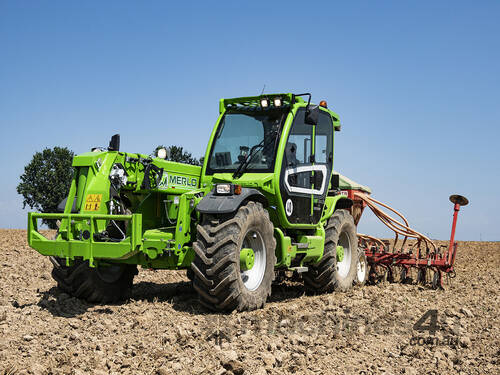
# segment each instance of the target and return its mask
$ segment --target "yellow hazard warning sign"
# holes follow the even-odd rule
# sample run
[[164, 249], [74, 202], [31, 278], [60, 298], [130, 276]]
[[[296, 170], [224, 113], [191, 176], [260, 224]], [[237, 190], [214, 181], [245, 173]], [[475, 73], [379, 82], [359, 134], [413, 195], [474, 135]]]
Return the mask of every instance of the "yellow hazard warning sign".
[[102, 198], [102, 194], [88, 194], [86, 198], [84, 209], [86, 211], [98, 211], [100, 208]]

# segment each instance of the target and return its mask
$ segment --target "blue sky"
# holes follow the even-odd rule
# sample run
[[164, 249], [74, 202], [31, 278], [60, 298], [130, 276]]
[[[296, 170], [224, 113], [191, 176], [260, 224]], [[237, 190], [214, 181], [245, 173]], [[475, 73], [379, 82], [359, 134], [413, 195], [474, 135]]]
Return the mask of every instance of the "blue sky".
[[[325, 99], [341, 117], [343, 131], [336, 133], [335, 168], [349, 177], [372, 188], [374, 197], [403, 211], [415, 228], [435, 238], [448, 238], [453, 210], [447, 196], [455, 192], [467, 196], [471, 202], [460, 214], [456, 238], [467, 240], [500, 240], [499, 200], [496, 193], [500, 184], [500, 61], [500, 3], [495, 1], [467, 2], [456, 1], [248, 2], [183, 2], [147, 1], [28, 2], [0, 0], [0, 155], [3, 165], [0, 202], [0, 227], [25, 228], [26, 215], [15, 189], [21, 173], [35, 151], [54, 146], [66, 146], [78, 153], [106, 144], [113, 133], [121, 133], [122, 150], [148, 153], [158, 144], [178, 144], [201, 157], [218, 113], [218, 98], [259, 94], [265, 84], [267, 92], [311, 92], [317, 101]], [[359, 231], [385, 237], [390, 234], [370, 215], [363, 216]]]

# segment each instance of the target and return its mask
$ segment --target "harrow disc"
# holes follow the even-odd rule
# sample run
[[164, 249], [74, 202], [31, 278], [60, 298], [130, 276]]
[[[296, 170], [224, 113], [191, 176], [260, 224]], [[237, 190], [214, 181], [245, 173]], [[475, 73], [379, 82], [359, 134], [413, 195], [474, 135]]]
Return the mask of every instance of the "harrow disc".
[[417, 278], [417, 284], [425, 285], [426, 281], [426, 269], [424, 268], [420, 268], [418, 269]]
[[386, 281], [390, 283], [394, 283], [395, 282], [394, 273], [392, 267], [388, 266], [386, 272], [385, 277]]
[[439, 271], [435, 271], [433, 277], [432, 284], [432, 288], [435, 289], [441, 289], [441, 272]]
[[412, 280], [408, 275], [408, 271], [404, 266], [401, 271], [400, 278], [400, 282], [404, 284], [409, 284], [413, 281]]

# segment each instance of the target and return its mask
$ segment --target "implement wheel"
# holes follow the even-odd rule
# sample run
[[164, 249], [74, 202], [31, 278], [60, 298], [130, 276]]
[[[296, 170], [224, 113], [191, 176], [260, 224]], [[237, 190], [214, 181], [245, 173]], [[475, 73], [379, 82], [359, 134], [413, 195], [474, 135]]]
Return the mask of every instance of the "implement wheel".
[[328, 221], [325, 231], [325, 243], [323, 256], [319, 263], [309, 266], [309, 270], [303, 276], [306, 290], [309, 292], [320, 293], [330, 292], [336, 289], [346, 291], [352, 288], [357, 276], [358, 252], [358, 241], [356, 232], [356, 228], [353, 218], [348, 211], [340, 209], [336, 211]]
[[275, 277], [274, 268], [276, 262], [275, 249], [274, 228], [268, 213], [260, 203], [250, 201], [239, 209], [234, 217], [222, 222], [213, 217], [205, 217], [202, 225], [198, 225], [197, 229], [198, 233], [197, 240], [194, 244], [195, 258], [191, 265], [194, 274], [193, 287], [197, 290], [201, 303], [212, 310], [229, 311], [236, 309], [240, 311], [248, 311], [263, 307], [271, 292], [271, 284]]
[[82, 299], [92, 303], [113, 303], [128, 298], [132, 286], [134, 276], [138, 273], [136, 265], [120, 264], [90, 268], [87, 261], [75, 260], [73, 266], [67, 267], [64, 260], [60, 258], [50, 257], [54, 267], [52, 273], [52, 277], [56, 280], [58, 287], [69, 295]]
[[368, 277], [368, 266], [365, 253], [363, 249], [362, 248], [358, 248], [358, 261], [357, 265], [356, 282], [359, 285], [364, 285]]

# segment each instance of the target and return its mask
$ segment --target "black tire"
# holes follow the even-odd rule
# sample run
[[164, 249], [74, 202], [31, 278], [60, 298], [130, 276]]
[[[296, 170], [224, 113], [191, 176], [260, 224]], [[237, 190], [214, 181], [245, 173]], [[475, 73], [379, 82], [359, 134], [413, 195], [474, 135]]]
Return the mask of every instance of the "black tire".
[[189, 280], [192, 283], [194, 279], [194, 273], [192, 269], [191, 268], [187, 268], [189, 269], [186, 269], [186, 276]]
[[[353, 218], [348, 211], [340, 209], [336, 211], [328, 221], [325, 231], [325, 243], [323, 256], [318, 264], [309, 265], [309, 269], [303, 276], [306, 291], [314, 293], [327, 293], [337, 289], [342, 291], [346, 291], [352, 288], [357, 277], [358, 243], [356, 228]], [[351, 255], [348, 263], [347, 272], [342, 275], [338, 270], [336, 249], [339, 242], [344, 242], [349, 241], [350, 253]]]
[[55, 263], [52, 272], [52, 276], [55, 280], [59, 288], [70, 295], [87, 301], [93, 303], [114, 303], [127, 298], [132, 287], [134, 276], [138, 273], [136, 265], [118, 264], [93, 268], [89, 267], [88, 261], [75, 260], [73, 266], [67, 267], [63, 259], [55, 258]]
[[[248, 311], [263, 307], [271, 292], [271, 284], [275, 277], [274, 267], [276, 263], [274, 229], [268, 213], [260, 203], [250, 201], [245, 205], [241, 206], [231, 219], [220, 222], [217, 218], [206, 216], [197, 228], [197, 240], [194, 244], [195, 258], [191, 265], [194, 275], [193, 286], [199, 295], [200, 302], [210, 309], [220, 311], [231, 311], [235, 309], [239, 311]], [[245, 283], [246, 274], [242, 274], [240, 267], [240, 251], [245, 241], [248, 241], [248, 235], [258, 239], [262, 250], [258, 251], [260, 255], [261, 274], [255, 288], [248, 289]]]

